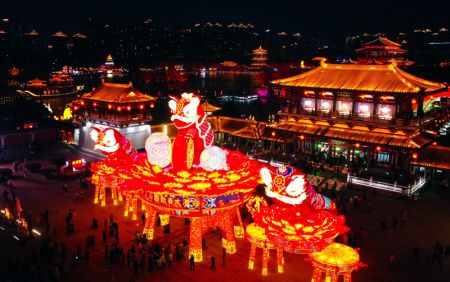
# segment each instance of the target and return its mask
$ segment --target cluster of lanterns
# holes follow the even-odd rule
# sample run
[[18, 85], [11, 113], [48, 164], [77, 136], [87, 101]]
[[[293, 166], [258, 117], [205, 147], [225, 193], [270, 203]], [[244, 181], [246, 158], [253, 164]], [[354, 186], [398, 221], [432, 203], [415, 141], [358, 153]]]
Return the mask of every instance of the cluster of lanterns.
[[[126, 138], [114, 128], [96, 129], [92, 130], [92, 137], [97, 142], [96, 147], [109, 157], [105, 160], [94, 163], [92, 180], [96, 187], [95, 202], [105, 205], [105, 190], [109, 187], [115, 206], [120, 200], [125, 200], [125, 217], [131, 213], [133, 219], [137, 219], [137, 210], [143, 210], [147, 214], [143, 232], [149, 240], [153, 239], [155, 225], [158, 213], [163, 223], [168, 225], [170, 216], [191, 218], [190, 231], [189, 255], [193, 255], [196, 261], [202, 261], [202, 233], [210, 227], [219, 227], [222, 231], [222, 247], [229, 253], [236, 252], [235, 237], [243, 237], [244, 231], [238, 207], [245, 202], [254, 219], [254, 224], [248, 227], [246, 236], [252, 244], [249, 268], [253, 268], [256, 248], [262, 248], [264, 260], [263, 274], [267, 274], [267, 263], [270, 249], [277, 249], [278, 272], [283, 272], [283, 251], [305, 254], [317, 253], [329, 246], [338, 235], [347, 231], [344, 217], [336, 214], [336, 205], [329, 199], [319, 194], [308, 184], [303, 173], [291, 167], [267, 167], [237, 151], [230, 151], [214, 146], [212, 131], [198, 97], [184, 93], [180, 99], [173, 98], [169, 105], [173, 114], [172, 119], [179, 130], [177, 137], [172, 143], [164, 133], [154, 133], [145, 142], [146, 153], [137, 153]], [[265, 185], [264, 193], [255, 196], [255, 188], [261, 184]]]

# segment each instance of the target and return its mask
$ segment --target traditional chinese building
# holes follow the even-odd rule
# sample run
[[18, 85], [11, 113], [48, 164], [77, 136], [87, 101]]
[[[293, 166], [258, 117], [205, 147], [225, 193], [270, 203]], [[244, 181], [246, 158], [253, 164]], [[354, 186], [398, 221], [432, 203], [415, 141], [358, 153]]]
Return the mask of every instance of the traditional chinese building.
[[108, 55], [106, 59], [106, 62], [103, 64], [98, 68], [98, 72], [104, 75], [108, 76], [121, 75], [125, 72], [125, 69], [119, 66], [116, 66], [114, 62], [113, 57], [110, 55]]
[[424, 106], [424, 101], [439, 95], [446, 90], [446, 85], [419, 78], [399, 69], [395, 61], [389, 65], [337, 64], [329, 64], [323, 59], [319, 67], [300, 75], [272, 81], [273, 93], [285, 102], [279, 113], [280, 122], [270, 125], [274, 137], [281, 136], [299, 150], [323, 159], [336, 158], [349, 162], [356, 161], [362, 167], [382, 167], [392, 169], [407, 170], [412, 159], [418, 151], [433, 142], [436, 136], [435, 120], [448, 118], [446, 114]]
[[75, 132], [75, 143], [88, 150], [94, 148], [95, 142], [89, 138], [89, 127], [95, 127], [99, 128], [110, 127], [118, 130], [131, 141], [134, 147], [138, 149], [144, 147], [144, 143], [150, 132], [150, 128], [149, 123], [152, 119], [151, 112], [155, 105], [155, 98], [142, 93], [133, 87], [131, 81], [129, 84], [107, 83], [103, 82], [100, 86], [89, 93], [85, 94], [78, 100], [72, 102], [72, 111], [74, 123], [80, 126]]
[[402, 49], [400, 44], [392, 41], [385, 37], [378, 36], [378, 38], [369, 42], [362, 44], [361, 48], [356, 50], [355, 51], [357, 55], [356, 62], [363, 64], [389, 64], [394, 58], [399, 66], [409, 66], [413, 64], [413, 61], [405, 60], [404, 55], [405, 57], [406, 50]]
[[260, 46], [259, 48], [252, 51], [252, 60], [251, 64], [250, 69], [259, 70], [261, 70], [267, 67], [268, 53], [268, 51], [264, 49]]

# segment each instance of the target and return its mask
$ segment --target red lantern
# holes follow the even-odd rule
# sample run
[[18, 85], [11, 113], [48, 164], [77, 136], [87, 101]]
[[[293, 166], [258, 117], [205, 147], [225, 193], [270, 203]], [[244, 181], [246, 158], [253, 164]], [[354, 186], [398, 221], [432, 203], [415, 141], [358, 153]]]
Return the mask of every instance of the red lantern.
[[150, 109], [151, 107], [152, 109], [155, 107], [154, 103], [151, 103], [150, 105]]
[[412, 155], [412, 157], [415, 161], [418, 157], [418, 155], [415, 151]]
[[117, 110], [119, 113], [122, 109], [122, 107], [118, 106], [117, 109]]
[[376, 149], [377, 151], [381, 151], [381, 146], [377, 146]]
[[131, 106], [128, 105], [126, 108], [128, 112], [129, 111], [131, 110]]
[[356, 143], [355, 146], [356, 148], [360, 148], [360, 143]]
[[96, 107], [97, 105], [96, 101], [95, 103], [94, 101], [93, 106]]
[[110, 104], [108, 104], [108, 109], [111, 110], [112, 109], [112, 105]]
[[140, 105], [139, 107], [141, 111], [142, 110], [144, 109], [144, 105]]
[[275, 137], [276, 133], [275, 131], [272, 131], [271, 134], [272, 137]]
[[300, 139], [303, 140], [305, 139], [304, 135], [300, 135]]
[[416, 104], [417, 102], [417, 101], [414, 97], [411, 101], [412, 104]]

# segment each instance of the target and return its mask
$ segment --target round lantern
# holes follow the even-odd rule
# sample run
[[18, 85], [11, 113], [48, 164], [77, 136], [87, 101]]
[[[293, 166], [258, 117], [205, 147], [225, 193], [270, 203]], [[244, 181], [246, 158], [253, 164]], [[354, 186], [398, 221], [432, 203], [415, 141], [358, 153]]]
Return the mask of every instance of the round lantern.
[[145, 143], [145, 149], [147, 153], [147, 158], [149, 162], [153, 165], [157, 165], [162, 168], [168, 166], [171, 162], [171, 157], [172, 153], [171, 146], [171, 142], [170, 138], [166, 135], [162, 133], [158, 132], [159, 133], [154, 133], [150, 135], [147, 139]]

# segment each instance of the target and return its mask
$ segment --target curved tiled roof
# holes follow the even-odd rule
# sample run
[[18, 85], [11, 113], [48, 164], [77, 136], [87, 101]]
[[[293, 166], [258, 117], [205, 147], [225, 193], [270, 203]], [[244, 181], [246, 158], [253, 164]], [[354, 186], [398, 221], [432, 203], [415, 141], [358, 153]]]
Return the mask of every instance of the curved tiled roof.
[[117, 103], [127, 103], [148, 102], [156, 100], [154, 97], [144, 94], [137, 90], [133, 87], [131, 81], [129, 84], [107, 83], [103, 82], [100, 86], [90, 93], [83, 95], [82, 99], [93, 100], [102, 102]]
[[414, 76], [398, 68], [395, 61], [389, 65], [342, 64], [327, 64], [323, 59], [321, 65], [313, 70], [294, 76], [282, 79], [275, 80], [270, 83], [277, 85], [315, 89], [334, 90], [348, 90], [370, 92], [398, 93], [436, 92], [447, 89], [444, 84], [430, 81]]

